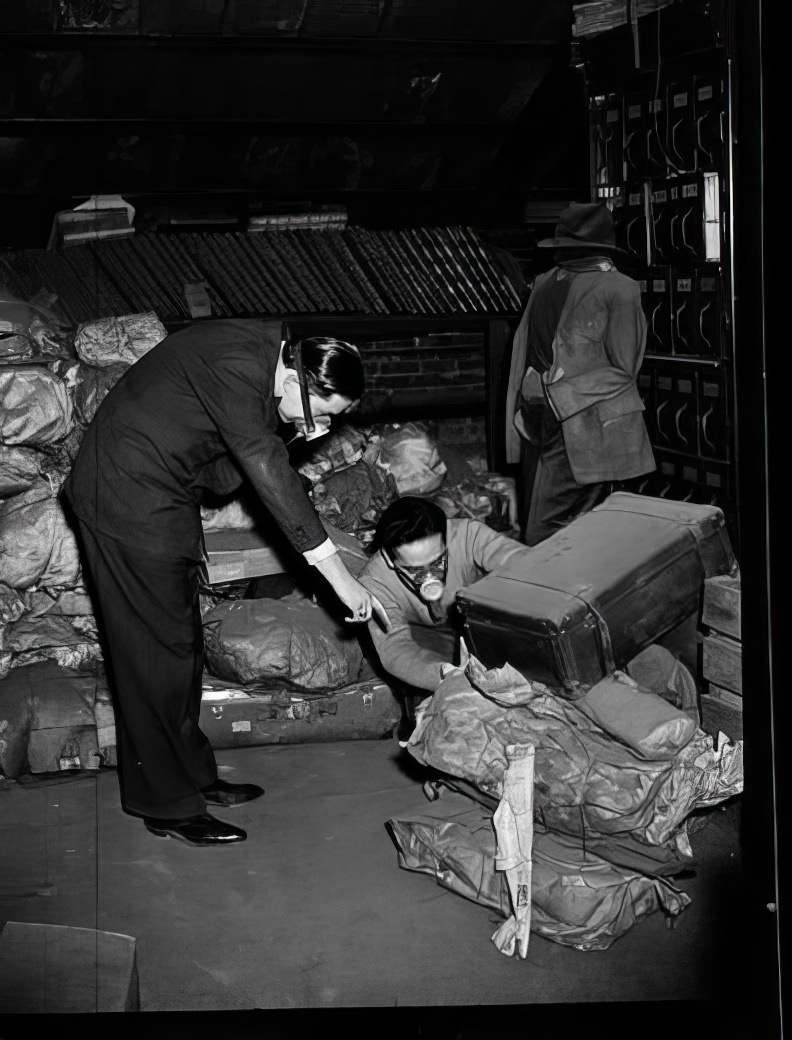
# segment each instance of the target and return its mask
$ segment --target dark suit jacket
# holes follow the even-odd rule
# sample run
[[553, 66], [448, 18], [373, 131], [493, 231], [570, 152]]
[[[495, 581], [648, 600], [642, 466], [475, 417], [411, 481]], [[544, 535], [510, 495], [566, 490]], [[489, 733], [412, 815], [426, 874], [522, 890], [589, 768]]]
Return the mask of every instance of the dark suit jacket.
[[170, 335], [130, 367], [105, 398], [86, 431], [64, 491], [76, 515], [95, 530], [151, 554], [201, 559], [200, 499], [205, 488], [220, 493], [232, 492], [246, 477], [294, 547], [302, 552], [317, 546], [328, 537], [290, 462], [284, 442], [277, 434], [278, 418], [273, 389], [282, 331], [280, 322], [253, 320], [214, 320], [193, 325]]

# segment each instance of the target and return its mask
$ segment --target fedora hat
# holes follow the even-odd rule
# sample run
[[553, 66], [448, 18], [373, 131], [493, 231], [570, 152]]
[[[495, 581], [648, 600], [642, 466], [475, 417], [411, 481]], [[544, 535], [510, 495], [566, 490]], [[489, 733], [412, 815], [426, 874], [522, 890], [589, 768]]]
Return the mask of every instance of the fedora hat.
[[584, 249], [602, 249], [623, 252], [615, 243], [615, 232], [611, 213], [605, 206], [595, 203], [571, 203], [559, 216], [558, 222], [555, 227], [555, 237], [539, 240], [537, 245], [544, 248], [563, 249], [567, 248]]

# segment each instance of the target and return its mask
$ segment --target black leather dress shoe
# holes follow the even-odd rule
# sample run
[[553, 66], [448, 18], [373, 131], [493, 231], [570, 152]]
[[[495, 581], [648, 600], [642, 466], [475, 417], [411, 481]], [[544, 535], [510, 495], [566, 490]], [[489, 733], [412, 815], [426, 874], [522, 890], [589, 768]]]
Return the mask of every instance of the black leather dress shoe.
[[144, 817], [144, 824], [151, 833], [161, 837], [172, 837], [194, 846], [211, 846], [224, 845], [244, 841], [248, 835], [244, 830], [219, 820], [208, 814], [202, 814], [191, 818], [171, 820]]
[[218, 778], [213, 784], [203, 790], [206, 802], [215, 805], [230, 807], [250, 801], [261, 796], [265, 793], [263, 788], [254, 784], [232, 783]]

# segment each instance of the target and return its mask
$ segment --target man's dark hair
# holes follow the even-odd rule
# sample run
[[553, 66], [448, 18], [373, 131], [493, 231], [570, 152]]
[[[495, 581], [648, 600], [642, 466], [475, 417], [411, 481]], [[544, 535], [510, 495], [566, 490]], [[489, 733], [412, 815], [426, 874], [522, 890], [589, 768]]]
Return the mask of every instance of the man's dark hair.
[[404, 545], [435, 534], [441, 534], [445, 540], [447, 529], [447, 516], [435, 502], [416, 496], [403, 496], [391, 503], [384, 511], [377, 522], [374, 536], [368, 547], [368, 552], [372, 554], [381, 549], [392, 550]]
[[[309, 390], [313, 393], [326, 398], [336, 393], [357, 402], [362, 396], [365, 386], [362, 360], [356, 347], [350, 343], [330, 337], [307, 337], [299, 341], [302, 355], [302, 362]], [[284, 361], [288, 367], [294, 368], [294, 349], [296, 345], [287, 343], [284, 353]]]

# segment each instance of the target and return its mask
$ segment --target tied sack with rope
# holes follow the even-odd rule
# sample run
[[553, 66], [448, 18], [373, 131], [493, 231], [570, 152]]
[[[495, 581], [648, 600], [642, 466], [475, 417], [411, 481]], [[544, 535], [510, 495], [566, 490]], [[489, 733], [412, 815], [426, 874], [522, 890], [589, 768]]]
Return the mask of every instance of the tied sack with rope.
[[[465, 780], [492, 797], [501, 799], [509, 745], [533, 745], [535, 749], [535, 817], [538, 828], [581, 837], [606, 860], [631, 863], [644, 848], [650, 860], [667, 852], [693, 859], [685, 823], [694, 810], [713, 806], [743, 790], [742, 741], [717, 743], [685, 714], [651, 691], [629, 685], [637, 713], [645, 704], [654, 723], [646, 731], [654, 735], [642, 741], [633, 725], [629, 744], [605, 730], [576, 703], [555, 695], [547, 686], [531, 682], [510, 666], [487, 670], [472, 656], [464, 670], [451, 671], [427, 702], [407, 750], [420, 763], [442, 773]], [[658, 731], [656, 724], [660, 712], [675, 723]], [[645, 757], [653, 742], [658, 746], [658, 757]]]

